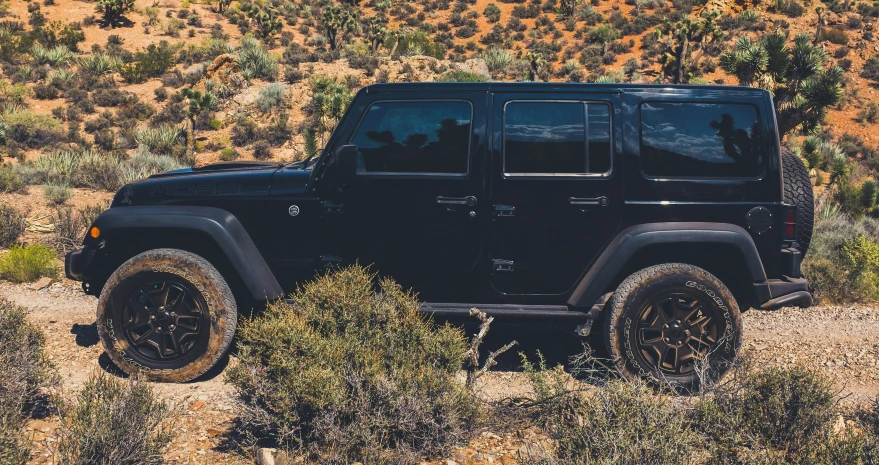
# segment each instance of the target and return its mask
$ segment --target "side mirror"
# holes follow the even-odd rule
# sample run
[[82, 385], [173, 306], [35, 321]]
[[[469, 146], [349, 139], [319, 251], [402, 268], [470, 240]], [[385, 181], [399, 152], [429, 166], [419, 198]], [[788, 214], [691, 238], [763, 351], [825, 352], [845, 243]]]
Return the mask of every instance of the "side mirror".
[[335, 164], [341, 179], [348, 180], [356, 176], [358, 156], [358, 149], [356, 145], [343, 145], [336, 150], [335, 155]]

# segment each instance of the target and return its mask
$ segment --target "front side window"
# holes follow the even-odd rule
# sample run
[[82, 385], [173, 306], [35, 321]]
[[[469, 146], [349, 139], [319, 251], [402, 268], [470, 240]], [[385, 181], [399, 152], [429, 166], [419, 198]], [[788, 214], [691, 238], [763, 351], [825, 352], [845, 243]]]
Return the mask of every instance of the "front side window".
[[508, 175], [569, 175], [602, 174], [610, 171], [611, 165], [610, 113], [608, 104], [579, 102], [509, 102], [504, 108], [504, 173]]
[[641, 129], [640, 156], [642, 171], [649, 177], [730, 178], [753, 178], [762, 175], [765, 154], [762, 130], [755, 107], [745, 104], [659, 103], [644, 103], [641, 107]]
[[472, 111], [471, 104], [463, 101], [409, 101], [405, 102], [377, 102], [369, 108], [351, 142], [358, 147], [360, 154], [358, 173], [401, 174], [441, 174], [460, 175], [468, 172]]

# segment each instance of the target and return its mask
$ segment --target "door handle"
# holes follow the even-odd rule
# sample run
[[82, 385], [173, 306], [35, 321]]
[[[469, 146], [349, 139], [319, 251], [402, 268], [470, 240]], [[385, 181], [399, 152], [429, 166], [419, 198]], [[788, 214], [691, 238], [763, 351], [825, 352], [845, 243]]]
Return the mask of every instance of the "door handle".
[[472, 196], [462, 197], [461, 198], [451, 197], [438, 196], [435, 203], [443, 205], [456, 205], [469, 206], [471, 207], [476, 205], [477, 201], [476, 197]]
[[601, 196], [602, 197], [591, 198], [587, 198], [569, 197], [569, 205], [580, 206], [599, 206], [603, 207], [608, 205], [609, 201], [607, 197]]

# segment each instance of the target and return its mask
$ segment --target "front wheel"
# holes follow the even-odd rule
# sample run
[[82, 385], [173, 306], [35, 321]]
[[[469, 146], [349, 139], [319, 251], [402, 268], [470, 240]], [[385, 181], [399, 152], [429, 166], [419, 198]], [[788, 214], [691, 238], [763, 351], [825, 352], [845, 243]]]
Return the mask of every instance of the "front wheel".
[[678, 389], [689, 390], [697, 388], [700, 382], [718, 378], [728, 371], [740, 347], [742, 330], [742, 318], [736, 302], [731, 293], [721, 281], [703, 269], [687, 264], [672, 263], [648, 267], [633, 274], [623, 281], [610, 299], [605, 331], [605, 340], [609, 354], [621, 374], [627, 378], [644, 378], [657, 383], [668, 384]]
[[108, 355], [115, 364], [125, 372], [151, 381], [184, 382], [197, 378], [214, 366], [227, 351], [233, 338], [237, 322], [237, 307], [230, 288], [215, 267], [202, 257], [185, 251], [173, 249], [155, 249], [140, 254], [128, 260], [113, 273], [104, 287], [98, 302], [97, 315], [98, 332]]

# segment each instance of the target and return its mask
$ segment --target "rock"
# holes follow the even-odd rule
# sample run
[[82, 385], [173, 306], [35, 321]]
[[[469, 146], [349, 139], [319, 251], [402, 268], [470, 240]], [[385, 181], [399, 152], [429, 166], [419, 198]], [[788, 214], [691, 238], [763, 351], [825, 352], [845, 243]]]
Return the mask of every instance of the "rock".
[[487, 66], [485, 62], [481, 59], [469, 59], [462, 63], [456, 63], [455, 65], [459, 70], [467, 72], [478, 75], [486, 79], [490, 79], [491, 77]]
[[52, 278], [46, 277], [42, 277], [44, 278], [41, 278], [37, 281], [29, 286], [31, 290], [41, 290], [49, 286], [52, 282]]
[[444, 465], [459, 465], [456, 461], [449, 459], [445, 461]]
[[256, 465], [275, 465], [274, 455], [275, 449], [265, 448], [261, 448], [257, 451], [256, 458]]
[[202, 400], [197, 400], [190, 405], [190, 409], [193, 410], [198, 410], [205, 406], [205, 402]]

